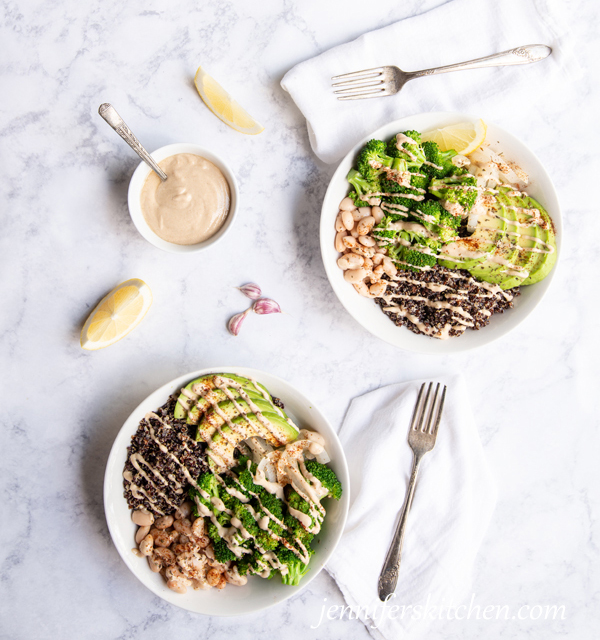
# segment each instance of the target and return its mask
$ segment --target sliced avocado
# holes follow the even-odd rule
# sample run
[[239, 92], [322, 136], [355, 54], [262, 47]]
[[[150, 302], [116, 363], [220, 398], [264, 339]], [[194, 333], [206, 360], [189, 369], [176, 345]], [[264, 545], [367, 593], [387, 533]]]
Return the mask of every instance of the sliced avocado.
[[532, 198], [528, 198], [531, 207], [538, 209], [544, 222], [544, 227], [538, 227], [538, 237], [553, 249], [548, 253], [548, 247], [544, 245], [538, 244], [538, 248], [545, 249], [545, 253], [536, 253], [538, 260], [537, 264], [531, 269], [529, 277], [522, 283], [525, 285], [534, 284], [545, 278], [550, 272], [556, 263], [557, 255], [557, 247], [555, 234], [553, 224], [549, 215], [541, 205], [537, 201]]
[[[218, 403], [218, 411], [213, 407], [207, 410], [198, 427], [198, 434], [202, 440], [208, 442], [212, 437], [216, 430], [228, 420], [241, 416], [235, 404], [247, 415], [254, 414], [248, 403], [240, 398], [237, 398], [235, 403], [229, 400]], [[262, 398], [252, 398], [252, 403], [262, 413], [274, 410], [272, 405]], [[270, 433], [262, 425], [259, 431], [251, 434], [253, 436], [259, 436], [263, 437], [272, 444], [277, 444], [277, 442]]]
[[519, 236], [508, 234], [509, 239], [512, 244], [514, 252], [511, 261], [515, 268], [507, 267], [507, 270], [513, 270], [513, 274], [506, 273], [503, 281], [499, 283], [503, 290], [509, 289], [523, 284], [524, 280], [528, 277], [531, 270], [536, 263], [538, 254], [529, 250], [536, 247], [535, 240], [531, 239], [538, 237], [538, 226], [528, 227], [521, 226], [527, 223], [529, 218], [521, 212], [511, 209], [505, 210], [514, 220], [515, 224], [508, 223], [508, 232], [521, 234]]
[[[233, 452], [236, 445], [241, 441], [250, 437], [263, 435], [265, 428], [255, 414], [249, 414], [245, 418], [241, 416], [235, 417], [231, 421], [235, 426], [236, 432], [228, 426], [221, 427], [221, 431], [226, 434], [226, 438], [217, 430], [212, 437], [212, 449], [232, 467], [235, 463]], [[294, 440], [298, 434], [297, 430], [284, 418], [273, 411], [261, 411], [263, 418], [269, 421], [272, 430], [276, 435], [278, 445], [285, 444]]]

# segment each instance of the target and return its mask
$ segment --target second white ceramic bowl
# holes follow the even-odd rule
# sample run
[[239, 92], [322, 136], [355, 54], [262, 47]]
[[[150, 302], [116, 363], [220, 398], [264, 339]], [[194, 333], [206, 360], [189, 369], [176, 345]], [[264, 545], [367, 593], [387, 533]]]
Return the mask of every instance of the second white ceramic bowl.
[[140, 203], [141, 191], [146, 180], [152, 170], [143, 160], [133, 173], [130, 183], [128, 193], [128, 207], [133, 222], [140, 233], [148, 242], [163, 250], [174, 253], [194, 253], [205, 249], [213, 245], [225, 236], [228, 230], [232, 228], [237, 213], [239, 200], [239, 192], [236, 178], [227, 163], [212, 152], [198, 145], [190, 143], [175, 143], [159, 148], [150, 155], [158, 162], [170, 156], [182, 153], [189, 153], [201, 156], [218, 167], [224, 175], [229, 185], [231, 198], [229, 213], [222, 227], [212, 236], [201, 243], [190, 245], [180, 245], [163, 240], [148, 225], [143, 215]]

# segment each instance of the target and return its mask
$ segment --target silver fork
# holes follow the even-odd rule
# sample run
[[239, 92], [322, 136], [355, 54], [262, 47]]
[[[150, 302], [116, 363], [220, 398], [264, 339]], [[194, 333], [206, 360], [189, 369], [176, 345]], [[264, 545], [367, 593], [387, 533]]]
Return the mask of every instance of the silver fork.
[[496, 54], [460, 63], [413, 72], [406, 72], [394, 66], [384, 66], [340, 75], [332, 77], [332, 87], [344, 87], [334, 91], [339, 100], [351, 100], [380, 97], [393, 95], [400, 91], [407, 82], [415, 78], [461, 70], [497, 66], [518, 65], [536, 62], [545, 58], [551, 54], [552, 49], [545, 45], [536, 44], [522, 46]]
[[403, 539], [407, 518], [411, 507], [414, 494], [419, 466], [423, 456], [434, 448], [436, 440], [446, 394], [446, 385], [439, 397], [440, 383], [437, 384], [433, 398], [431, 398], [433, 383], [429, 383], [425, 395], [426, 382], [422, 384], [413, 413], [408, 436], [408, 442], [413, 451], [413, 466], [405, 499], [395, 533], [380, 575], [378, 585], [379, 599], [384, 602], [395, 590], [397, 585]]

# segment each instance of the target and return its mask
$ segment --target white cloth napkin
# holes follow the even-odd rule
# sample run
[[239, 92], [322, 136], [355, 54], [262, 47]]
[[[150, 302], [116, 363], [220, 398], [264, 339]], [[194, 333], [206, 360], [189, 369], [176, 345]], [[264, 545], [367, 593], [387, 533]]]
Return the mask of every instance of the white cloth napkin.
[[[459, 375], [437, 379], [449, 388], [435, 448], [422, 459], [413, 503], [408, 519], [396, 596], [387, 605], [400, 607], [392, 620], [392, 610], [382, 611], [377, 592], [378, 579], [404, 499], [412, 464], [412, 451], [407, 442], [408, 429], [421, 381], [397, 384], [381, 388], [353, 399], [339, 435], [345, 450], [349, 467], [351, 501], [348, 521], [338, 548], [326, 568], [336, 581], [352, 611], [351, 618], [359, 617], [374, 637], [397, 640], [410, 630], [412, 638], [419, 638], [417, 630], [425, 632], [435, 614], [422, 611], [418, 620], [416, 606], [458, 606], [469, 591], [472, 568], [496, 503], [496, 483], [488, 466], [470, 409], [464, 380]], [[406, 609], [402, 619], [402, 604]]]
[[[324, 162], [331, 163], [341, 159], [356, 143], [379, 127], [402, 117], [425, 111], [460, 111], [503, 123], [524, 109], [543, 110], [545, 97], [551, 92], [553, 101], [559, 101], [569, 94], [569, 85], [580, 76], [580, 67], [570, 52], [568, 36], [561, 29], [561, 3], [553, 0], [454, 0], [433, 10], [366, 34], [351, 42], [334, 48], [291, 69], [282, 80], [281, 85], [289, 93], [307, 120], [309, 139], [314, 152]], [[527, 65], [464, 71], [416, 79], [410, 82], [395, 96], [368, 100], [338, 101], [331, 87], [331, 76], [386, 65], [395, 65], [408, 72], [460, 62], [497, 53], [524, 44], [547, 44], [553, 48], [553, 54], [542, 62]]]

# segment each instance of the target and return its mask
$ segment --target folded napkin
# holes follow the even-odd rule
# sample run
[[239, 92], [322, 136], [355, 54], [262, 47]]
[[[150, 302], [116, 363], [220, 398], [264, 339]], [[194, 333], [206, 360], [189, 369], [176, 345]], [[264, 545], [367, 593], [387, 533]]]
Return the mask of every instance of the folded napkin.
[[[552, 101], [564, 99], [569, 93], [567, 87], [580, 76], [580, 68], [570, 53], [568, 36], [561, 28], [561, 3], [548, 0], [453, 0], [433, 10], [366, 34], [351, 42], [334, 48], [291, 69], [282, 80], [281, 85], [291, 96], [307, 120], [309, 139], [314, 152], [324, 162], [331, 163], [341, 159], [356, 143], [379, 127], [399, 118], [425, 111], [459, 111], [481, 115], [485, 119], [502, 122], [524, 110], [544, 109], [544, 98], [552, 91]], [[386, 65], [395, 65], [406, 71], [413, 71], [460, 62], [496, 53], [525, 44], [547, 44], [553, 48], [553, 54], [543, 61], [528, 65], [463, 71], [412, 80], [395, 96], [369, 100], [337, 101], [331, 86], [331, 76]]]
[[[396, 596], [389, 601], [387, 612], [383, 613], [377, 592], [378, 580], [404, 499], [412, 464], [412, 451], [407, 442], [408, 429], [421, 381], [391, 385], [368, 393], [353, 400], [339, 435], [345, 450], [349, 467], [351, 504], [347, 524], [337, 550], [326, 568], [336, 581], [352, 611], [351, 618], [359, 617], [374, 637], [399, 640], [410, 630], [412, 638], [418, 638], [432, 623], [432, 613], [417, 615], [415, 607], [458, 606], [469, 592], [471, 571], [496, 503], [496, 485], [487, 462], [469, 406], [465, 382], [460, 376], [437, 379], [449, 388], [435, 448], [423, 458], [406, 530]], [[401, 607], [393, 613], [388, 607]]]

